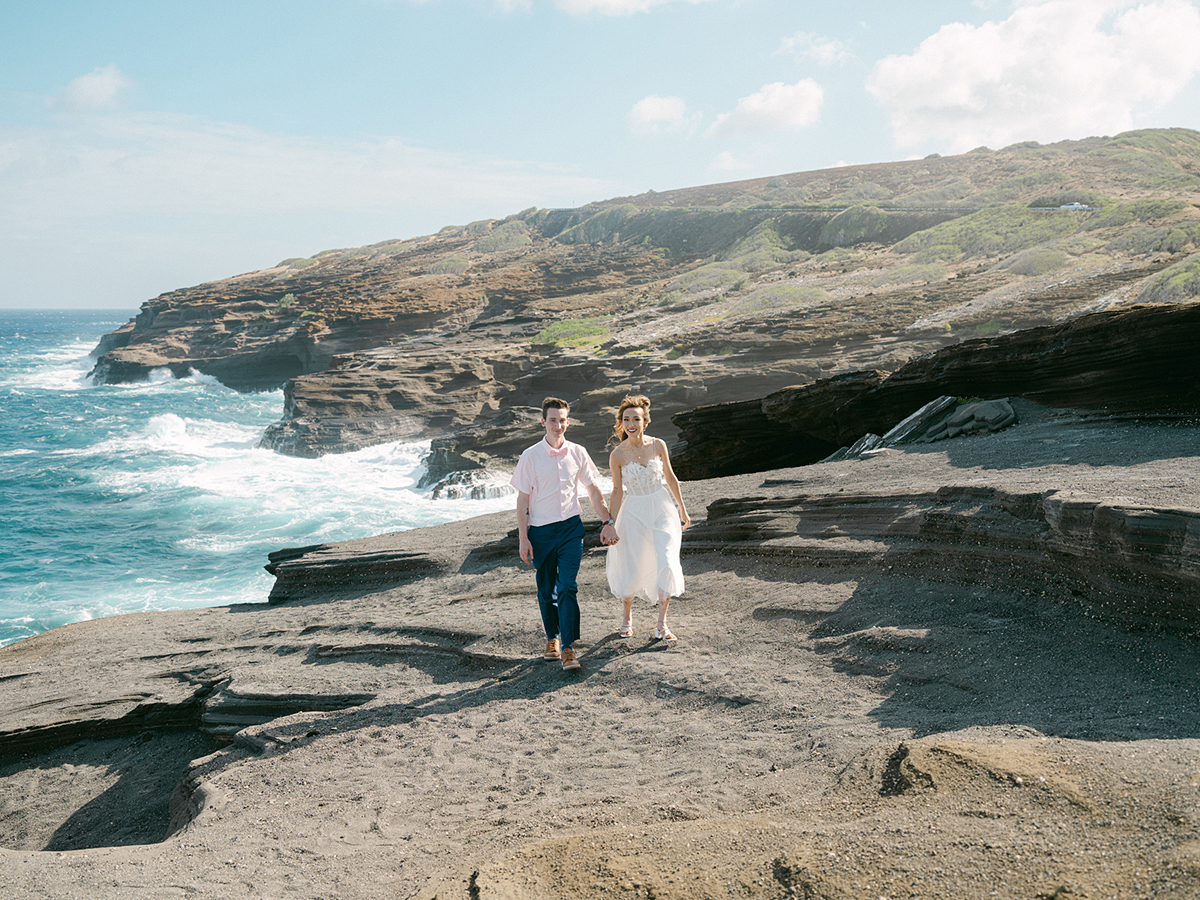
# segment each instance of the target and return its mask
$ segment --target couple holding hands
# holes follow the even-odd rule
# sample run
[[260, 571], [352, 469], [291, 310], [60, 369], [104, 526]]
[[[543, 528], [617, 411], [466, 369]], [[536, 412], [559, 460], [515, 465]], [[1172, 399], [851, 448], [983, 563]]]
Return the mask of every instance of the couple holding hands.
[[582, 484], [598, 517], [604, 522], [600, 541], [608, 546], [607, 573], [611, 592], [625, 604], [620, 637], [633, 636], [632, 607], [637, 596], [659, 604], [655, 637], [671, 644], [677, 639], [665, 622], [669, 600], [683, 592], [684, 581], [679, 559], [682, 528], [690, 524], [677, 479], [671, 467], [665, 442], [644, 434], [650, 421], [648, 397], [626, 396], [618, 409], [613, 439], [618, 442], [608, 458], [614, 486], [607, 506], [598, 484], [599, 472], [584, 447], [564, 440], [569, 421], [569, 403], [555, 397], [546, 398], [541, 408], [545, 438], [523, 452], [509, 483], [518, 491], [517, 514], [520, 558], [535, 566], [538, 600], [547, 641], [544, 658], [561, 660], [564, 671], [582, 668], [572, 646], [579, 637], [580, 614], [577, 599], [577, 575], [581, 561], [584, 531], [577, 490]]

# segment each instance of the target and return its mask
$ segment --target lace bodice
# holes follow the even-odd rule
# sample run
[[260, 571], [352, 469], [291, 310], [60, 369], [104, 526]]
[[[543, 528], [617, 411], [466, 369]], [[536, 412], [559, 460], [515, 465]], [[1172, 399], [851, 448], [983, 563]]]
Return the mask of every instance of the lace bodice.
[[622, 485], [625, 492], [634, 495], [649, 495], [666, 486], [661, 458], [654, 457], [647, 466], [635, 461], [626, 463], [621, 467]]

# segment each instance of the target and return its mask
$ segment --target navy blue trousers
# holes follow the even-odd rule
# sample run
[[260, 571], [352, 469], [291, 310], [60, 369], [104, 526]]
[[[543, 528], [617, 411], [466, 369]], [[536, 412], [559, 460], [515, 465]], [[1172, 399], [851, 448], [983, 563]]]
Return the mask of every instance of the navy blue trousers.
[[547, 641], [560, 636], [563, 648], [570, 648], [579, 637], [580, 616], [577, 598], [577, 577], [581, 562], [585, 530], [580, 515], [566, 520], [528, 528], [528, 538], [532, 546], [539, 605]]

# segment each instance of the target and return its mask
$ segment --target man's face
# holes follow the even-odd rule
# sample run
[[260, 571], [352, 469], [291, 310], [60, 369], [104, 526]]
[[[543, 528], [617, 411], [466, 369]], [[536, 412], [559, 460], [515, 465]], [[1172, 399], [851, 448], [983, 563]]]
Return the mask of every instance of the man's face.
[[569, 424], [568, 409], [552, 408], [546, 410], [542, 421], [548, 439], [555, 444], [562, 440], [566, 429]]

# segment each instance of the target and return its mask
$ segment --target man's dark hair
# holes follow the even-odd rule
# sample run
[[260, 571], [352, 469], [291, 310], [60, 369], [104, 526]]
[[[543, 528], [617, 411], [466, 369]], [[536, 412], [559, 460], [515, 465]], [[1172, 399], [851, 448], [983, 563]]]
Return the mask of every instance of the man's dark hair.
[[552, 408], [569, 410], [569, 402], [556, 397], [548, 397], [544, 399], [542, 406], [542, 418], [545, 419], [547, 410]]

